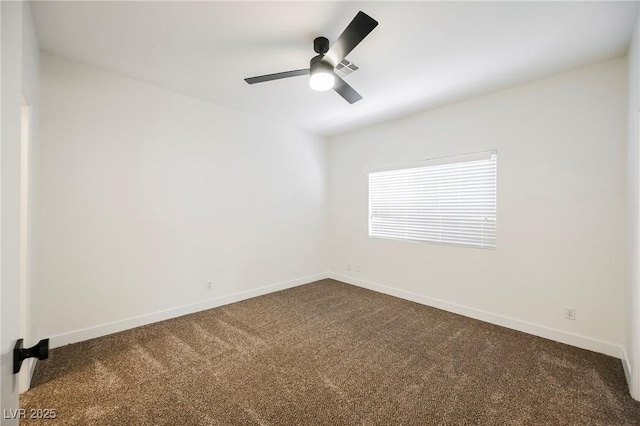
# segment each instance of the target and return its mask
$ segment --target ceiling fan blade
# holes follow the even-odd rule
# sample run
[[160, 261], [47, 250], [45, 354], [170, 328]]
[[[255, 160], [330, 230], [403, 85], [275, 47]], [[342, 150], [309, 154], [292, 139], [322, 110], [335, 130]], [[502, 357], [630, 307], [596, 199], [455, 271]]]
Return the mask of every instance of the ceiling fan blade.
[[343, 32], [325, 55], [326, 59], [330, 61], [334, 67], [338, 65], [378, 24], [378, 22], [363, 12], [361, 10]]
[[248, 84], [252, 84], [264, 82], [281, 79], [298, 76], [307, 75], [311, 74], [309, 69], [299, 69], [301, 70], [296, 70], [284, 72], [265, 75], [248, 78], [245, 78], [245, 80]]
[[362, 99], [362, 96], [358, 93], [340, 77], [334, 73], [335, 84], [333, 89], [339, 94], [348, 102], [352, 104]]

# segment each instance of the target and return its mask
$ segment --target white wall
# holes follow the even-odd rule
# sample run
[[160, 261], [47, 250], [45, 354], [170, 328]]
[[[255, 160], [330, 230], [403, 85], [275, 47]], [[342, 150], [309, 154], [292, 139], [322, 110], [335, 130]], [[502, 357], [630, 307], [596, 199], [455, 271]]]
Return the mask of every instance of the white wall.
[[[626, 199], [626, 57], [580, 69], [334, 138], [330, 143], [330, 269], [337, 278], [547, 337], [618, 356], [625, 338], [625, 289], [627, 280]], [[376, 239], [368, 238], [368, 192], [367, 171], [372, 167], [494, 149], [498, 151], [498, 216], [497, 251]], [[577, 321], [564, 320], [565, 306], [576, 307]], [[361, 267], [361, 272], [345, 270], [347, 262]]]
[[640, 19], [636, 24], [628, 55], [628, 147], [628, 190], [629, 248], [631, 277], [627, 297], [627, 333], [625, 341], [626, 365], [626, 371], [632, 396], [640, 401], [640, 253], [639, 249], [640, 235], [639, 205], [640, 201], [640, 137], [639, 133], [640, 121]]
[[[18, 408], [18, 376], [12, 375], [12, 350], [17, 339], [24, 336], [25, 330], [21, 330], [19, 306], [20, 292], [20, 231], [21, 119], [22, 96], [26, 97], [31, 105], [36, 116], [38, 111], [38, 67], [39, 49], [33, 26], [29, 4], [20, 2], [0, 2], [2, 52], [1, 63], [1, 86], [2, 90], [1, 133], [1, 231], [0, 280], [1, 324], [2, 364], [0, 376], [1, 392], [1, 406], [3, 418], [6, 410]], [[17, 424], [17, 420], [4, 418], [0, 421], [3, 425]], [[33, 127], [30, 142], [37, 143], [37, 128]]]
[[[190, 311], [176, 308], [208, 300], [229, 301], [229, 295], [253, 295], [258, 288], [277, 284], [292, 285], [311, 280], [313, 275], [325, 272], [326, 140], [300, 131], [285, 128], [223, 107], [45, 53], [42, 58], [42, 100], [40, 156], [36, 164], [38, 203], [34, 212], [37, 226], [35, 238], [34, 312], [38, 337], [52, 336], [54, 346]], [[211, 307], [216, 302], [194, 308]]]

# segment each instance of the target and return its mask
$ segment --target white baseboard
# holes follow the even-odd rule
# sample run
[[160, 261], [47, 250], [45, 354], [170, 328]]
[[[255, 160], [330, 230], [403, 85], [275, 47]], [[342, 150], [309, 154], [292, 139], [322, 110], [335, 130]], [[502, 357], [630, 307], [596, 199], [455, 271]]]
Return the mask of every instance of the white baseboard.
[[399, 289], [358, 279], [335, 273], [329, 272], [328, 276], [333, 279], [375, 291], [461, 315], [548, 339], [622, 359], [624, 355], [623, 350], [620, 346], [610, 343], [552, 328], [488, 312], [465, 306], [425, 296]]
[[169, 319], [209, 309], [290, 288], [306, 284], [323, 279], [328, 278], [328, 272], [308, 276], [262, 287], [210, 299], [192, 304], [177, 307], [149, 314], [139, 316], [66, 333], [50, 337], [50, 349], [95, 338]]
[[437, 299], [413, 293], [403, 290], [335, 273], [330, 272], [317, 274], [207, 300], [202, 302], [182, 306], [97, 326], [57, 335], [50, 338], [50, 349], [95, 338], [137, 327], [233, 303], [274, 292], [306, 284], [326, 278], [330, 278], [350, 284], [465, 316], [570, 345], [616, 357], [621, 359], [629, 381], [631, 369], [627, 357], [623, 349], [618, 345], [512, 318]]
[[628, 386], [631, 391], [632, 388], [632, 371], [631, 364], [626, 351], [624, 347], [622, 349], [622, 359], [621, 359]]

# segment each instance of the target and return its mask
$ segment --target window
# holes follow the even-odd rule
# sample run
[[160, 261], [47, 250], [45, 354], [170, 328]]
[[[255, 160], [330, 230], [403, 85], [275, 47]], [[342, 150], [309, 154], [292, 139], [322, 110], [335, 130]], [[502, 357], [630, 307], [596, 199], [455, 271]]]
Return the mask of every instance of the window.
[[410, 165], [380, 169], [369, 174], [369, 233], [370, 237], [409, 241], [440, 243], [494, 249], [496, 245], [496, 199], [497, 155], [496, 151], [485, 152], [431, 160]]

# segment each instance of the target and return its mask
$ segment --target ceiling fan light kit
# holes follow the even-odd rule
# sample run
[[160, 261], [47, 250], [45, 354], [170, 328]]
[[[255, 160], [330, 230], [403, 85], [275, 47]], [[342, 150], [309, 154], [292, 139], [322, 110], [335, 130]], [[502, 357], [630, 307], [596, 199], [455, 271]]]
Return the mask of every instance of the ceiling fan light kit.
[[309, 82], [312, 89], [318, 91], [326, 91], [331, 89], [335, 86], [334, 67], [329, 62], [322, 60], [323, 55], [318, 55], [311, 60], [310, 69], [310, 78]]
[[265, 75], [244, 79], [248, 84], [252, 84], [292, 77], [304, 75], [310, 75], [309, 84], [312, 89], [318, 91], [326, 91], [332, 89], [351, 104], [363, 98], [336, 73], [336, 69], [349, 69], [351, 73], [359, 68], [346, 60], [346, 57], [379, 23], [366, 14], [360, 11], [338, 38], [333, 46], [329, 47], [329, 40], [324, 37], [317, 37], [314, 41], [314, 51], [319, 54], [310, 60], [310, 68]]

